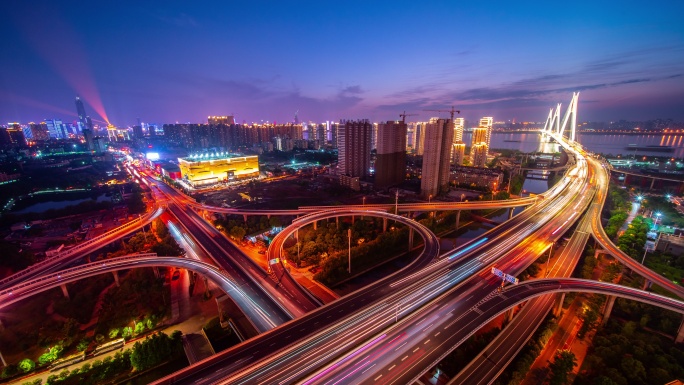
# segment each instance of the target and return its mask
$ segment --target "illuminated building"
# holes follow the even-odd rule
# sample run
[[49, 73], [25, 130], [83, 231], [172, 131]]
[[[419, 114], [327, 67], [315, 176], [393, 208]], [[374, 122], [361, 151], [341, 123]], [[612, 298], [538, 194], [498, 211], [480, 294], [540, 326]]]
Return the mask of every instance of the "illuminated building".
[[49, 133], [46, 122], [39, 123], [31, 122], [28, 126], [30, 132], [30, 136], [25, 130], [25, 135], [27, 139], [30, 139], [34, 141], [45, 141], [49, 140]]
[[453, 168], [450, 179], [458, 185], [485, 187], [493, 191], [495, 191], [498, 187], [502, 185], [503, 179], [503, 172], [493, 169], [487, 169], [472, 167], [458, 166]]
[[107, 127], [108, 139], [111, 141], [117, 141], [117, 129], [114, 125], [110, 124], [108, 124]]
[[226, 125], [231, 125], [235, 124], [235, 121], [234, 116], [208, 116], [208, 124], [211, 125], [217, 125], [221, 124]]
[[249, 156], [244, 156], [232, 155], [228, 153], [220, 152], [222, 153], [202, 154], [197, 154], [184, 158], [178, 158], [182, 178], [194, 187], [204, 186], [226, 181], [234, 181], [252, 178], [257, 178], [259, 175], [259, 169], [258, 156], [253, 155]]
[[0, 144], [4, 145], [21, 146], [26, 146], [26, 140], [22, 129], [19, 123], [9, 123], [7, 128], [0, 129]]
[[376, 161], [375, 164], [375, 187], [378, 189], [383, 189], [390, 186], [400, 184], [404, 181], [406, 172], [406, 138], [407, 126], [405, 122], [399, 121], [388, 121], [384, 123], [377, 124], [377, 134], [378, 140]]
[[435, 197], [447, 187], [449, 182], [449, 175], [451, 151], [454, 131], [449, 119], [442, 119], [432, 118], [428, 123], [423, 126], [424, 132], [424, 144], [423, 161], [421, 179], [421, 195], [426, 198]]
[[480, 121], [478, 127], [473, 129], [471, 151], [470, 155], [472, 164], [475, 167], [486, 167], [487, 160], [491, 137], [491, 132], [493, 121], [493, 117], [483, 117]]
[[66, 129], [63, 123], [60, 119], [46, 119], [45, 121], [48, 132], [50, 138], [57, 139], [64, 139], [69, 137], [66, 133]]
[[453, 164], [459, 166], [463, 165], [465, 150], [465, 145], [463, 142], [463, 138], [464, 118], [455, 118], [453, 123], [454, 127], [454, 133], [451, 159]]
[[75, 102], [77, 111], [78, 119], [78, 132], [82, 132], [83, 129], [90, 128], [87, 124], [87, 117], [84, 106], [83, 101], [78, 97], [80, 96], [76, 96]]

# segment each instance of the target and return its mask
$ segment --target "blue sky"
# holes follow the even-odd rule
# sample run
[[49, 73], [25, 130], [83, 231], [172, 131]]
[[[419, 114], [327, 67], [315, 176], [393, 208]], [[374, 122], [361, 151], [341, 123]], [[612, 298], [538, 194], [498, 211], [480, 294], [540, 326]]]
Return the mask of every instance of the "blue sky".
[[134, 124], [138, 116], [145, 122], [205, 122], [207, 115], [235, 114], [239, 121], [291, 121], [298, 109], [300, 120], [397, 119], [402, 110], [421, 114], [415, 119], [427, 119], [433, 114], [422, 110], [457, 106], [468, 120], [491, 114], [495, 119], [544, 120], [550, 107], [559, 102], [568, 103], [573, 90], [580, 91], [580, 120], [597, 120], [671, 118], [684, 122], [684, 1], [637, 2], [633, 1], [516, 2], [478, 1], [411, 2], [399, 1], [292, 1], [146, 2], [20, 1], [8, 0], [0, 5], [0, 114], [0, 122], [41, 120], [50, 117], [75, 120], [74, 95], [80, 94], [90, 115], [121, 125]]

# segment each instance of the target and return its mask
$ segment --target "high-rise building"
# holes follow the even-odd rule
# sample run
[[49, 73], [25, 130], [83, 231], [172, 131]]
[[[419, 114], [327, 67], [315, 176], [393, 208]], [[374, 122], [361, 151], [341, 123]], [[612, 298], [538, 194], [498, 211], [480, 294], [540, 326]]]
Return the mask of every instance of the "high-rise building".
[[65, 131], [65, 127], [63, 123], [60, 119], [46, 119], [45, 121], [48, 132], [50, 138], [60, 139], [69, 138]]
[[32, 121], [29, 125], [30, 135], [24, 135], [28, 138], [34, 141], [46, 141], [50, 139], [49, 133], [46, 122], [36, 123]]
[[23, 147], [27, 145], [26, 140], [22, 129], [19, 123], [13, 122], [15, 123], [8, 123], [8, 128], [0, 128], [0, 144], [4, 145], [13, 146], [18, 146]]
[[142, 130], [142, 125], [137, 125], [132, 127], [133, 131], [133, 137], [136, 139], [140, 139], [144, 138], [143, 129]]
[[378, 123], [377, 134], [378, 139], [377, 150], [377, 154], [375, 164], [375, 187], [378, 189], [383, 189], [390, 186], [400, 184], [404, 181], [406, 173], [406, 138], [407, 126], [405, 122], [401, 121], [388, 121], [385, 123]]
[[463, 165], [465, 154], [465, 145], [463, 141], [464, 118], [455, 118], [453, 124], [454, 128], [454, 133], [452, 151], [451, 159], [453, 164], [459, 166]]
[[425, 134], [425, 130], [426, 122], [418, 122], [416, 125], [415, 132], [414, 153], [417, 155], [423, 155], [424, 151]]
[[424, 143], [423, 160], [421, 180], [421, 195], [426, 198], [434, 197], [442, 192], [448, 187], [449, 181], [450, 161], [454, 130], [449, 119], [442, 119], [432, 118], [428, 123], [424, 125]]
[[472, 164], [475, 167], [486, 167], [487, 160], [491, 136], [491, 130], [493, 122], [493, 117], [483, 117], [480, 121], [478, 127], [473, 129], [471, 151], [470, 155]]
[[235, 121], [234, 116], [208, 116], [208, 124], [213, 125], [220, 125], [218, 124], [230, 125], [235, 124]]
[[85, 110], [85, 108], [83, 102], [80, 98], [79, 96], [76, 96], [75, 102], [78, 118], [78, 132], [80, 132], [84, 129], [88, 128], [87, 123], [87, 116]]
[[360, 120], [356, 121], [347, 121], [340, 124], [338, 135], [338, 174], [363, 178], [368, 175], [370, 166], [371, 138], [372, 124], [367, 120]]
[[86, 146], [89, 151], [94, 151], [95, 149], [95, 145], [94, 141], [93, 132], [92, 130], [87, 128], [88, 129], [84, 129], [82, 133], [85, 141], [86, 142]]
[[378, 123], [374, 123], [372, 124], [371, 143], [371, 150], [377, 149], [378, 141]]

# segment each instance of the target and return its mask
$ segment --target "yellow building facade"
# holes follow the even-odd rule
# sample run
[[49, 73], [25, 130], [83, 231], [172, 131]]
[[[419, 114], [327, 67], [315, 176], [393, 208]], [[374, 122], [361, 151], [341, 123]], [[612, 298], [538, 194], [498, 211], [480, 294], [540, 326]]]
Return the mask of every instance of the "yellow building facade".
[[178, 159], [182, 178], [192, 185], [193, 187], [197, 187], [214, 184], [219, 182], [236, 181], [251, 178], [257, 178], [259, 175], [259, 169], [258, 156], [254, 155], [250, 156], [238, 156], [220, 153], [222, 154], [208, 154], [192, 155], [188, 157]]

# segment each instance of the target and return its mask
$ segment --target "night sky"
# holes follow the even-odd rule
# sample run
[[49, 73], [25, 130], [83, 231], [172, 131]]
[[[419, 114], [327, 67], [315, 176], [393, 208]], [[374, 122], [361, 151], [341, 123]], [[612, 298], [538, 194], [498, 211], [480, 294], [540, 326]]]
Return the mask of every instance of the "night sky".
[[458, 106], [467, 120], [491, 115], [497, 120], [545, 120], [549, 108], [559, 101], [567, 105], [573, 91], [580, 91], [579, 120], [600, 120], [670, 118], [684, 122], [684, 1], [483, 1], [263, 1], [161, 1], [153, 4], [140, 1], [1, 1], [0, 12], [0, 122], [26, 122], [56, 117], [70, 122], [76, 119], [74, 97], [80, 94], [90, 115], [98, 121], [108, 120], [119, 126], [134, 125], [138, 116], [144, 122], [206, 122], [206, 116], [235, 114], [237, 121], [291, 121], [298, 110], [300, 121], [368, 118], [373, 120], [394, 119], [403, 111], [421, 114], [413, 120], [425, 120], [436, 114], [422, 110]]

